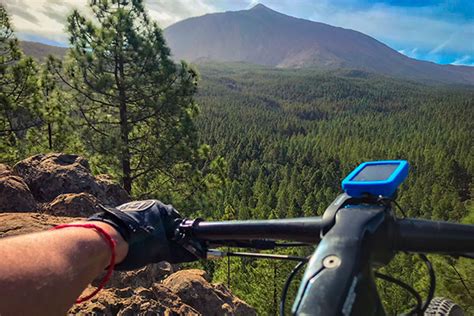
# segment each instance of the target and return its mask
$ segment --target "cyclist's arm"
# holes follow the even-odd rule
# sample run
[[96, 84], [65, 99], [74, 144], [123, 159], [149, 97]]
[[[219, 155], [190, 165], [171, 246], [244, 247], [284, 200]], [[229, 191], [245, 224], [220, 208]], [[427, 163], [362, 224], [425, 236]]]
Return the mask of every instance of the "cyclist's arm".
[[[0, 239], [0, 315], [64, 315], [91, 281], [99, 275], [109, 264], [111, 251], [105, 240], [94, 229], [78, 228], [66, 228], [62, 229]], [[120, 262], [127, 255], [128, 245], [117, 231], [111, 226], [102, 222], [88, 222], [98, 225], [108, 232], [117, 242], [116, 252], [117, 256], [116, 263]]]

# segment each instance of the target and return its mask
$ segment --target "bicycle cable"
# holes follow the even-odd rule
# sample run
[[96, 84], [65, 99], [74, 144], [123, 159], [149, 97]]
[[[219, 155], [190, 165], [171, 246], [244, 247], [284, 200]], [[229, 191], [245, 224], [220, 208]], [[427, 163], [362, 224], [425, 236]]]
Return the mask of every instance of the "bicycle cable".
[[[434, 270], [432, 265], [430, 261], [425, 254], [418, 254], [421, 259], [425, 264], [428, 270], [430, 278], [430, 284], [427, 298], [423, 305], [421, 307], [421, 312], [423, 313], [425, 312], [434, 296], [435, 289], [436, 285], [436, 278]], [[403, 215], [403, 218], [407, 218], [406, 213], [399, 203], [393, 199], [387, 199], [392, 202], [393, 202]]]
[[[428, 270], [430, 278], [430, 284], [427, 298], [422, 307], [421, 308], [422, 313], [424, 313], [428, 307], [432, 299], [433, 299], [436, 286], [436, 278], [434, 270], [432, 264], [428, 258], [425, 254], [418, 254], [421, 259], [425, 264]], [[397, 207], [403, 215], [405, 219], [406, 217], [406, 213], [402, 207], [395, 200], [391, 200]]]
[[391, 198], [380, 198], [379, 201], [388, 201], [394, 204], [395, 204], [398, 209], [402, 214], [404, 216], [401, 218], [407, 218], [406, 212], [404, 210], [396, 200]]
[[424, 262], [428, 269], [430, 278], [430, 285], [428, 295], [426, 300], [422, 308], [422, 312], [424, 313], [425, 312], [434, 296], [435, 289], [436, 285], [436, 278], [434, 270], [432, 265], [430, 261], [425, 254], [419, 254], [419, 256]]
[[286, 298], [289, 287], [294, 277], [304, 265], [307, 261], [301, 261], [295, 266], [288, 276], [283, 288], [282, 293], [282, 295], [280, 301], [280, 316], [284, 316]]
[[379, 272], [375, 271], [374, 276], [381, 279], [395, 284], [406, 290], [408, 292], [416, 299], [416, 306], [407, 314], [410, 315], [415, 314], [419, 314], [421, 311], [423, 302], [421, 297], [420, 294], [409, 285], [400, 280], [394, 278], [390, 276], [383, 274]]

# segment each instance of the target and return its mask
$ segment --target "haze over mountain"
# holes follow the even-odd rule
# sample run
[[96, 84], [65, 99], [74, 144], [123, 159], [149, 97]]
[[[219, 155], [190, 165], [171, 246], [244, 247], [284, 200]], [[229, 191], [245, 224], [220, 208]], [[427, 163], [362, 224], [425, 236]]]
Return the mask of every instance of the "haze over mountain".
[[227, 62], [244, 62], [282, 68], [312, 68], [335, 69], [341, 68], [358, 69], [398, 77], [425, 81], [464, 84], [474, 84], [474, 67], [465, 66], [443, 65], [412, 59], [394, 50], [371, 37], [357, 31], [292, 17], [275, 11], [259, 3], [250, 10], [231, 11], [190, 18], [176, 23], [165, 29], [164, 34], [174, 57], [192, 62], [210, 61]]

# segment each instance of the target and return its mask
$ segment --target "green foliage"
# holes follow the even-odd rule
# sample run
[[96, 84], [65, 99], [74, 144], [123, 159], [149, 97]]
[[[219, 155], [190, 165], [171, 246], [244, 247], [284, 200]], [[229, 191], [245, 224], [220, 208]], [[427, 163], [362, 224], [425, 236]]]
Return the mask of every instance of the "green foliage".
[[24, 57], [18, 46], [18, 41], [15, 37], [10, 23], [8, 15], [3, 5], [0, 5], [0, 153], [1, 161], [12, 162], [26, 154], [25, 142], [26, 133], [32, 128], [38, 126], [42, 123], [38, 113], [40, 104], [40, 98], [36, 73], [38, 69], [32, 58]]
[[43, 65], [38, 73], [38, 86], [40, 91], [41, 103], [38, 114], [42, 124], [30, 130], [27, 137], [30, 144], [30, 153], [53, 152], [60, 152], [83, 153], [84, 148], [78, 136], [77, 130], [80, 125], [77, 121], [78, 115], [74, 110], [74, 101], [71, 95], [62, 89], [61, 83], [55, 75], [51, 63], [53, 62], [51, 57], [47, 64]]
[[[90, 5], [95, 21], [86, 19], [75, 10], [68, 18], [68, 31], [70, 38], [71, 49], [63, 71], [60, 64], [56, 63], [56, 71], [70, 89], [82, 118], [87, 124], [82, 130], [82, 137], [88, 151], [97, 157], [96, 161], [101, 165], [112, 168], [114, 174], [118, 175], [127, 191], [131, 192], [133, 183], [137, 184], [134, 188], [134, 195], [166, 194], [170, 188], [177, 185], [176, 181], [184, 181], [195, 168], [198, 144], [193, 120], [197, 113], [197, 107], [192, 98], [196, 88], [197, 73], [184, 63], [177, 65], [170, 59], [170, 52], [166, 46], [160, 29], [156, 23], [151, 21], [145, 11], [142, 1], [91, 1]], [[169, 187], [164, 183], [172, 183]]]
[[[473, 152], [474, 90], [470, 88], [428, 86], [381, 77], [353, 78], [340, 73], [316, 73], [306, 70], [285, 70], [258, 68], [242, 65], [209, 65], [201, 67], [202, 85], [197, 99], [202, 106], [202, 114], [197, 120], [203, 141], [209, 144], [228, 161], [230, 184], [224, 189], [223, 204], [227, 206], [210, 215], [214, 219], [274, 218], [321, 215], [340, 190], [340, 180], [360, 163], [367, 160], [386, 159], [407, 159], [412, 166], [409, 177], [400, 190], [398, 200], [411, 217], [459, 221], [464, 218], [472, 218], [465, 204], [472, 199]], [[272, 285], [273, 271], [270, 263], [261, 263], [254, 269], [245, 261], [232, 259], [231, 289], [255, 306], [261, 315], [272, 314], [274, 295]], [[426, 295], [428, 281], [426, 269], [416, 256], [400, 254], [383, 271], [404, 280]], [[472, 300], [453, 268], [437, 257], [432, 256], [438, 277], [437, 295], [449, 297], [465, 307], [472, 306]], [[398, 288], [381, 281], [379, 286], [388, 314], [406, 312], [413, 303], [409, 296]], [[468, 260], [461, 259], [453, 261], [465, 283], [472, 287], [473, 278], [472, 267]], [[216, 280], [226, 281], [227, 265], [220, 262], [213, 270]], [[284, 279], [277, 280], [280, 290]], [[311, 254], [309, 249], [303, 255]]]
[[[398, 202], [406, 209], [408, 216], [474, 223], [473, 201], [474, 146], [472, 134], [474, 118], [474, 90], [470, 87], [429, 86], [372, 75], [355, 77], [345, 72], [326, 73], [309, 70], [285, 70], [236, 64], [201, 66], [202, 84], [196, 96], [197, 72], [183, 63], [177, 65], [171, 59], [160, 29], [146, 15], [141, 0], [100, 0], [90, 2], [95, 21], [88, 20], [76, 11], [67, 20], [72, 48], [64, 64], [52, 58], [41, 68], [20, 52], [4, 8], [0, 5], [0, 160], [11, 162], [30, 154], [48, 151], [66, 151], [87, 155], [95, 173], [107, 173], [117, 177], [136, 198], [154, 197], [173, 204], [185, 215], [217, 220], [244, 219], [264, 219], [321, 215], [340, 190], [340, 180], [362, 161], [381, 159], [406, 159], [412, 164], [410, 176], [400, 189]], [[228, 282], [227, 269], [231, 270], [230, 285], [235, 293], [257, 308], [259, 315], [276, 314], [281, 288], [293, 264], [233, 258], [229, 264], [225, 261], [201, 263], [217, 281]], [[466, 259], [431, 256], [438, 278], [437, 295], [451, 298], [472, 313], [474, 280], [473, 264]], [[399, 254], [383, 271], [408, 283], [426, 295], [428, 280], [422, 263], [413, 255]], [[377, 284], [389, 315], [406, 311], [414, 301], [394, 285], [381, 282]], [[314, 249], [290, 249], [281, 252], [305, 257]], [[295, 297], [298, 277], [290, 289], [289, 300]], [[199, 117], [195, 99], [200, 103], [202, 109]]]

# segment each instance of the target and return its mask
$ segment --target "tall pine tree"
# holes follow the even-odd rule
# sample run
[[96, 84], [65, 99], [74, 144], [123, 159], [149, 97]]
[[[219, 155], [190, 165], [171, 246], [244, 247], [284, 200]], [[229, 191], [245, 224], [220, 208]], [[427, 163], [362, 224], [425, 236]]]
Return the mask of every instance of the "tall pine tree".
[[157, 24], [149, 19], [145, 11], [142, 0], [92, 0], [89, 4], [95, 19], [90, 21], [75, 10], [68, 18], [68, 30], [70, 37], [71, 50], [63, 72], [58, 69], [58, 73], [76, 96], [79, 113], [87, 124], [84, 133], [84, 139], [89, 149], [100, 157], [102, 163], [114, 166], [122, 181], [125, 189], [130, 192], [134, 182], [140, 181], [142, 190], [148, 191], [147, 184], [171, 183], [191, 169], [195, 156], [197, 144], [193, 119], [198, 110], [192, 98], [196, 90], [197, 74], [184, 63], [177, 65], [170, 59], [170, 51], [167, 47], [161, 31]]
[[38, 108], [40, 104], [40, 97], [37, 79], [36, 75], [37, 67], [31, 58], [24, 57], [19, 47], [18, 41], [15, 36], [6, 9], [0, 4], [0, 154], [1, 161], [15, 161], [23, 155], [22, 150], [25, 150], [25, 146], [20, 145], [21, 140], [25, 138], [27, 131], [31, 128], [43, 124], [38, 114]]

